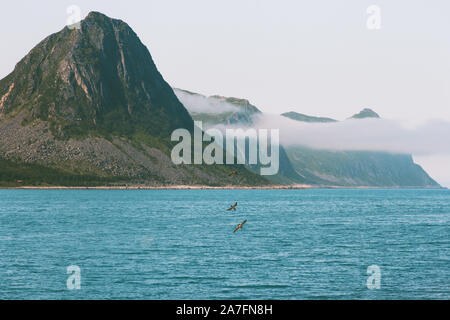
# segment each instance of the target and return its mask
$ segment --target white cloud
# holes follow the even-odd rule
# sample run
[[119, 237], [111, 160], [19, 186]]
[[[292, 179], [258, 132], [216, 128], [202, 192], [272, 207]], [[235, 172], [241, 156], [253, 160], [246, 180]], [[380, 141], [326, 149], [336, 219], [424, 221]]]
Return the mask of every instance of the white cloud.
[[356, 150], [381, 151], [419, 155], [446, 154], [450, 155], [450, 122], [439, 120], [432, 120], [412, 126], [411, 123], [403, 123], [398, 121], [382, 119], [361, 119], [357, 120], [351, 119], [334, 123], [303, 123], [280, 116], [274, 115], [261, 115], [256, 118], [255, 124], [257, 128], [280, 129], [280, 140], [283, 145], [302, 145], [317, 149], [338, 150]]

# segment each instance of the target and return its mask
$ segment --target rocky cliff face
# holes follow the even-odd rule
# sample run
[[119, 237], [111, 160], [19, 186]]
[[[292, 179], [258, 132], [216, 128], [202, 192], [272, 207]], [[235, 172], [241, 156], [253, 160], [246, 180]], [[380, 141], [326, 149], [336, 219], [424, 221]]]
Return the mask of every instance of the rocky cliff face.
[[140, 130], [156, 135], [166, 135], [173, 130], [180, 127], [191, 129], [193, 125], [191, 117], [175, 96], [171, 88], [159, 73], [148, 51], [131, 28], [122, 21], [109, 18], [99, 13], [93, 12], [81, 23], [81, 30], [65, 28], [60, 32], [50, 36], [40, 43], [23, 59], [18, 63], [13, 73], [0, 82], [0, 112], [5, 116], [21, 108], [28, 110], [27, 120], [39, 119], [51, 122], [55, 132], [63, 136], [73, 133], [82, 134], [90, 130], [99, 131], [105, 133], [114, 132], [122, 134]]

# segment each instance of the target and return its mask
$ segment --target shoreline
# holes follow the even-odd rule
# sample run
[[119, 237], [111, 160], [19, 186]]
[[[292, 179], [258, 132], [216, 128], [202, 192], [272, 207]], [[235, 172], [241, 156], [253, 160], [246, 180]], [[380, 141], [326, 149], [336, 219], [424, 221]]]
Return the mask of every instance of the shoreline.
[[321, 187], [306, 185], [299, 185], [285, 186], [281, 185], [271, 186], [217, 186], [195, 185], [176, 185], [172, 186], [95, 186], [91, 187], [87, 186], [76, 187], [54, 186], [32, 186], [10, 187], [0, 187], [0, 190], [9, 190], [7, 189], [16, 190], [235, 190], [253, 190], [296, 189], [313, 189]]
[[448, 189], [444, 187], [397, 187], [382, 187], [360, 186], [321, 186], [297, 184], [299, 185], [282, 185], [260, 186], [216, 186], [194, 185], [155, 186], [140, 186], [136, 185], [132, 186], [91, 186], [93, 187], [85, 186], [74, 187], [58, 186], [31, 186], [9, 187], [0, 187], [0, 190], [297, 190], [320, 189], [356, 189], [363, 190], [372, 189], [376, 190], [385, 189], [389, 190], [402, 189], [412, 189], [435, 190]]

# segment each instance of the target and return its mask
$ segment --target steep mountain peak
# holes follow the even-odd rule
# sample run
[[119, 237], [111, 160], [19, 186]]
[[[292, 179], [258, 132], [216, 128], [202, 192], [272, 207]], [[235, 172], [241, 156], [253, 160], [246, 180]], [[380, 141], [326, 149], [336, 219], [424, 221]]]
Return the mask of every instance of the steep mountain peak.
[[97, 11], [92, 11], [91, 10], [84, 20], [94, 19], [111, 20], [115, 20], [117, 19], [113, 19], [102, 13]]
[[128, 37], [139, 38], [136, 34], [128, 24], [122, 20], [109, 17], [102, 13], [95, 11], [91, 11], [81, 22], [81, 31], [84, 33], [89, 32], [93, 32], [98, 35], [99, 30], [101, 32], [98, 28], [102, 29], [103, 33], [107, 33], [113, 31], [117, 32], [122, 31], [116, 35], [120, 38]]
[[139, 130], [155, 135], [167, 134], [177, 128], [193, 129], [193, 120], [158, 71], [148, 50], [135, 33], [125, 22], [110, 18], [100, 12], [91, 12], [80, 24], [80, 29], [66, 27], [61, 31], [48, 37], [40, 43], [24, 58], [18, 63], [14, 71], [0, 82], [0, 114], [6, 114], [16, 109], [26, 109], [29, 121], [37, 118], [50, 122], [55, 131], [62, 135], [69, 132], [81, 133], [91, 131], [124, 134]]
[[354, 115], [350, 118], [356, 119], [373, 118], [380, 118], [380, 117], [376, 112], [369, 108], [365, 108], [357, 114]]

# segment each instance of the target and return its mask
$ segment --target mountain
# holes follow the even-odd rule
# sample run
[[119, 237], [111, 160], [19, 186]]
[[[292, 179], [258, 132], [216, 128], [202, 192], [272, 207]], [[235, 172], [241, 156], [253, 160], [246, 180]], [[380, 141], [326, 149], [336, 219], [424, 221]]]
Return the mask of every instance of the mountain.
[[317, 150], [299, 146], [290, 146], [285, 148], [289, 158], [297, 174], [301, 176], [303, 183], [318, 185], [339, 186], [354, 187], [358, 186], [377, 187], [415, 187], [438, 188], [440, 187], [420, 166], [414, 163], [411, 155], [386, 153], [382, 152], [354, 151], [337, 151]]
[[295, 112], [287, 112], [280, 115], [297, 121], [303, 122], [316, 123], [323, 123], [336, 122], [338, 121], [330, 118], [310, 116], [303, 114]]
[[[66, 27], [61, 31], [48, 37], [31, 50], [16, 66], [13, 72], [0, 82], [0, 184], [7, 185], [25, 184], [48, 185], [60, 184], [65, 185], [138, 184], [152, 185], [195, 184], [218, 185], [232, 184], [253, 185], [267, 184], [267, 180], [250, 172], [242, 166], [174, 166], [169, 158], [173, 144], [170, 140], [171, 132], [179, 127], [193, 131], [193, 120], [156, 68], [149, 51], [130, 27], [123, 21], [110, 18], [98, 12], [91, 12], [81, 23], [81, 30]], [[239, 170], [239, 180], [228, 177], [229, 170]]]
[[[332, 151], [312, 149], [300, 146], [289, 146], [285, 148], [291, 163], [297, 174], [302, 177], [301, 182], [316, 185], [351, 186], [390, 187], [419, 187], [436, 188], [440, 187], [438, 183], [431, 178], [419, 165], [415, 164], [411, 155], [382, 152], [358, 151]], [[351, 119], [365, 119], [370, 118], [379, 119], [380, 117], [376, 112], [367, 108], [351, 117]], [[336, 122], [334, 121], [309, 121], [297, 116], [293, 116], [291, 112], [289, 118], [300, 121], [313, 122]], [[321, 119], [330, 119], [328, 118], [318, 118]]]
[[128, 25], [119, 20], [111, 19], [99, 13], [93, 12], [81, 23], [82, 31], [65, 28], [60, 32], [52, 35], [40, 43], [23, 59], [18, 63], [13, 73], [0, 82], [0, 93], [2, 97], [2, 113], [9, 114], [21, 108], [28, 110], [27, 121], [37, 119], [49, 121], [54, 132], [62, 136], [74, 134], [82, 135], [90, 131], [122, 134], [141, 130], [156, 135], [166, 135], [180, 127], [192, 129], [192, 121], [188, 113], [175, 96], [171, 88], [164, 80], [158, 71], [147, 49]]
[[197, 121], [201, 121], [207, 124], [218, 124], [218, 123], [227, 125], [236, 124], [244, 124], [248, 125], [253, 123], [253, 116], [257, 114], [261, 114], [260, 110], [246, 99], [235, 98], [231, 97], [224, 97], [219, 95], [215, 95], [208, 97], [200, 94], [185, 90], [174, 88], [174, 92], [190, 113], [193, 119]]
[[359, 112], [359, 113], [352, 116], [351, 118], [354, 119], [374, 118], [380, 118], [380, 116], [375, 112], [372, 109], [366, 108]]
[[[374, 187], [417, 187], [436, 188], [440, 187], [419, 165], [415, 164], [411, 155], [397, 154], [382, 152], [356, 151], [333, 151], [313, 149], [301, 146], [280, 145], [280, 167], [278, 175], [266, 177], [275, 183], [288, 185], [305, 184], [320, 186], [334, 186], [357, 187], [361, 186]], [[214, 106], [207, 121], [212, 125], [217, 124], [230, 124], [226, 119], [230, 114], [221, 111], [221, 106], [215, 104], [214, 97], [207, 97], [187, 91], [187, 95], [179, 93], [181, 89], [177, 89], [177, 95], [190, 112], [192, 116], [204, 121], [204, 114], [199, 115], [191, 110], [198, 110], [194, 104], [202, 102], [205, 106], [205, 101]], [[334, 123], [338, 120], [321, 117], [315, 117], [293, 112], [283, 113], [282, 116], [301, 122], [318, 123]], [[237, 121], [232, 124], [239, 124], [244, 128], [248, 128], [254, 123], [254, 119], [249, 121], [248, 117], [252, 118], [262, 113], [254, 106], [243, 121]], [[371, 118], [379, 118], [378, 114], [369, 109], [365, 109], [353, 117], [356, 119]], [[260, 167], [256, 165], [248, 165], [249, 170], [257, 172]], [[202, 100], [191, 99], [191, 97], [201, 97]], [[223, 97], [225, 101], [234, 101]], [[242, 98], [237, 101], [248, 101]], [[254, 108], [259, 112], [254, 112]]]

